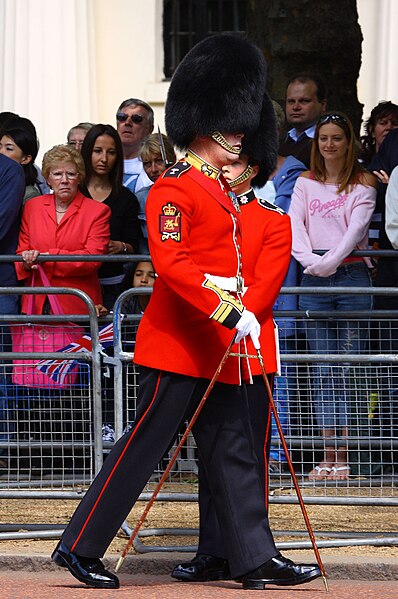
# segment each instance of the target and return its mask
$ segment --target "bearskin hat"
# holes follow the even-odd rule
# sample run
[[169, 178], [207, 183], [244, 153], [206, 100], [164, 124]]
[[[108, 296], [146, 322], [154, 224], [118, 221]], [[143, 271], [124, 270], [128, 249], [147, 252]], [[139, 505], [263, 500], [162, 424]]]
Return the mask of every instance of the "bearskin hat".
[[259, 166], [259, 171], [255, 178], [252, 179], [252, 185], [256, 187], [262, 187], [267, 181], [271, 173], [275, 170], [277, 163], [278, 135], [275, 111], [272, 102], [267, 93], [264, 93], [263, 100], [258, 129], [252, 133], [247, 133], [243, 139], [242, 144], [242, 153], [247, 155], [249, 164]]
[[[197, 135], [210, 135], [217, 130], [223, 133], [242, 132], [246, 135], [255, 133], [260, 123], [266, 82], [266, 64], [261, 50], [245, 38], [232, 34], [221, 34], [206, 38], [193, 47], [178, 66], [171, 80], [165, 110], [166, 132], [176, 147], [182, 150], [186, 150]], [[273, 110], [271, 105], [270, 111], [272, 118]]]

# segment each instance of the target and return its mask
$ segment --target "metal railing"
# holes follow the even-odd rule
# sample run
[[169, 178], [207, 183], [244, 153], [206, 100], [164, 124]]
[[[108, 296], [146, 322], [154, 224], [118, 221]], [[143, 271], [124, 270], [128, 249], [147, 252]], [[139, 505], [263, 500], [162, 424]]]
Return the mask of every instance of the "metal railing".
[[[292, 453], [296, 471], [307, 503], [322, 505], [397, 505], [395, 465], [392, 457], [398, 450], [398, 439], [395, 433], [395, 414], [390, 423], [385, 421], [385, 414], [393, 404], [386, 401], [386, 395], [395, 383], [395, 371], [398, 355], [391, 353], [380, 354], [377, 348], [377, 328], [380, 323], [398, 319], [398, 314], [383, 310], [352, 311], [342, 313], [287, 311], [275, 312], [277, 319], [294, 318], [297, 325], [296, 348], [282, 352], [282, 365], [289, 369], [287, 391], [281, 382], [283, 377], [276, 381], [275, 398], [283, 392], [288, 394], [288, 415], [285, 427], [287, 441]], [[84, 423], [88, 431], [88, 441], [77, 442], [72, 433], [61, 438], [46, 440], [19, 439], [7, 445], [13, 450], [32, 452], [39, 447], [54, 457], [57, 450], [61, 450], [61, 463], [67, 449], [85, 448], [90, 451], [90, 466], [84, 476], [66, 477], [67, 461], [58, 470], [42, 476], [25, 476], [16, 468], [6, 476], [0, 474], [0, 498], [79, 498], [101, 465], [104, 455], [113, 443], [102, 442], [103, 405], [104, 395], [114, 396], [114, 426], [117, 439], [134, 419], [138, 368], [133, 364], [134, 346], [132, 341], [141, 315], [122, 317], [124, 303], [133, 295], [148, 294], [149, 289], [130, 289], [121, 294], [115, 304], [112, 317], [105, 318], [104, 322], [114, 321], [114, 350], [105, 357], [98, 342], [98, 324], [93, 303], [87, 295], [77, 289], [17, 288], [0, 289], [0, 293], [13, 294], [42, 293], [70, 293], [81, 298], [87, 304], [89, 316], [12, 316], [13, 323], [41, 322], [62, 322], [87, 323], [93, 343], [92, 351], [74, 354], [85, 366], [89, 383], [79, 389], [80, 396], [91, 406], [84, 414]], [[361, 414], [363, 419], [356, 422], [355, 432], [345, 439], [353, 465], [352, 455], [357, 452], [356, 466], [363, 462], [370, 467], [377, 466], [377, 456], [388, 463], [387, 453], [392, 459], [385, 471], [353, 474], [345, 481], [308, 481], [308, 472], [324, 448], [324, 440], [320, 437], [312, 409], [314, 363], [344, 374], [349, 363], [351, 381], [346, 390], [350, 395], [354, 414]], [[330, 322], [347, 319], [373, 323], [373, 335], [370, 346], [362, 354], [343, 354], [315, 355], [309, 352], [299, 325], [313, 319], [325, 319]], [[197, 459], [195, 443], [191, 439], [158, 499], [168, 501], [197, 501]], [[398, 295], [398, 288], [308, 288], [295, 287], [281, 289], [283, 294], [323, 294], [338, 293], [382, 295]], [[297, 502], [289, 476], [282, 464], [281, 472], [271, 473], [270, 486], [272, 493], [270, 503], [292, 504]], [[83, 260], [136, 262], [150, 259], [145, 255], [130, 256], [46, 256], [46, 260], [63, 261]], [[0, 360], [57, 358], [71, 359], [70, 354], [60, 353], [2, 352]], [[163, 460], [139, 498], [147, 501], [168, 459], [165, 455]], [[0, 314], [0, 328], [10, 321], [10, 316]], [[273, 435], [272, 448], [280, 452], [279, 438]], [[110, 371], [110, 376], [103, 377], [104, 367]], [[147, 551], [138, 540], [137, 549]], [[398, 338], [398, 331], [391, 330], [390, 334]], [[70, 424], [76, 415], [71, 409]], [[51, 531], [45, 530], [39, 534], [52, 535]], [[0, 449], [8, 444], [0, 439]], [[73, 409], [73, 392], [69, 398]], [[337, 436], [329, 440], [338, 443]], [[379, 414], [383, 407], [383, 421]], [[363, 457], [368, 452], [374, 457]], [[395, 257], [397, 252], [387, 252]], [[32, 531], [34, 537], [39, 531]]]

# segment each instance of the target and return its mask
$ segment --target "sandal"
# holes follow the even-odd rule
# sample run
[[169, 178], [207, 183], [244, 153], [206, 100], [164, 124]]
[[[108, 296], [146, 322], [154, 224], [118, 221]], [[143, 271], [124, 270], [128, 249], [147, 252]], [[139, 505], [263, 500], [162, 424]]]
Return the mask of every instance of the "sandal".
[[328, 478], [332, 470], [332, 468], [324, 466], [315, 466], [314, 469], [309, 472], [308, 477], [309, 480], [320, 480]]
[[[328, 478], [332, 480], [346, 480], [348, 479], [350, 475], [351, 469], [349, 465], [344, 465], [346, 466], [338, 466], [340, 467], [332, 466], [330, 474]], [[346, 472], [346, 476], [341, 477], [341, 475], [345, 472]], [[338, 478], [335, 477], [338, 476]]]
[[270, 458], [268, 463], [269, 473], [272, 475], [278, 475], [282, 473], [282, 468], [283, 470], [281, 463], [271, 458]]

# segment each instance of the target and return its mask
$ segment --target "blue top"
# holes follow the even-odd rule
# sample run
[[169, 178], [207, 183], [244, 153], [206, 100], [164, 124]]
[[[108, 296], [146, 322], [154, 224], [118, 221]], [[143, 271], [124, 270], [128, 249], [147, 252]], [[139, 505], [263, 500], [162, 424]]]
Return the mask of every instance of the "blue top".
[[[14, 255], [16, 252], [20, 227], [20, 220], [22, 203], [25, 190], [25, 178], [23, 169], [21, 165], [5, 156], [0, 153], [0, 254]], [[13, 263], [0, 263], [0, 286], [4, 287], [9, 286], [15, 286], [17, 282], [15, 268]]]
[[[274, 203], [288, 213], [290, 208], [291, 198], [294, 186], [299, 175], [308, 168], [299, 160], [293, 156], [288, 156], [283, 163], [273, 179], [276, 194]], [[298, 310], [298, 299], [297, 295], [289, 294], [280, 294], [275, 302], [273, 310]], [[300, 278], [300, 266], [292, 256], [288, 271], [282, 286], [289, 287], [298, 286]], [[287, 318], [285, 319], [278, 319], [279, 334], [281, 338], [291, 336], [296, 334], [295, 318]]]

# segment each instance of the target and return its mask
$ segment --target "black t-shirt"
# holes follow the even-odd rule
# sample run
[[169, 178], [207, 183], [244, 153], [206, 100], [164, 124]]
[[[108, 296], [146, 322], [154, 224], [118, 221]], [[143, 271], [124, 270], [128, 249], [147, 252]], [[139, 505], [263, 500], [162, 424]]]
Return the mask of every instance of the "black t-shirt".
[[[141, 230], [138, 218], [139, 204], [135, 195], [126, 187], [122, 187], [121, 192], [117, 195], [113, 192], [102, 202], [111, 208], [110, 229], [110, 239], [116, 241], [121, 241], [132, 245], [135, 253], [139, 251], [139, 241], [141, 237]], [[103, 263], [98, 272], [99, 278], [111, 277], [123, 274], [123, 262]], [[88, 187], [84, 184], [80, 186], [80, 190], [86, 197], [91, 198]]]

